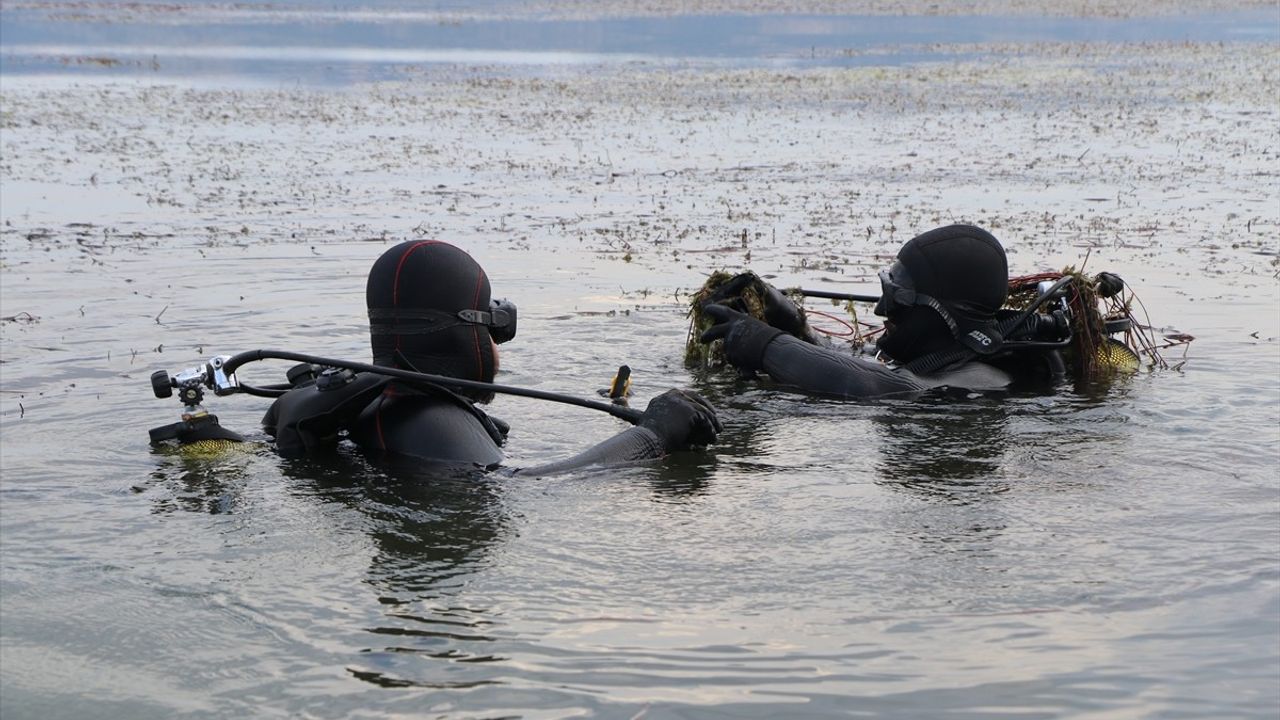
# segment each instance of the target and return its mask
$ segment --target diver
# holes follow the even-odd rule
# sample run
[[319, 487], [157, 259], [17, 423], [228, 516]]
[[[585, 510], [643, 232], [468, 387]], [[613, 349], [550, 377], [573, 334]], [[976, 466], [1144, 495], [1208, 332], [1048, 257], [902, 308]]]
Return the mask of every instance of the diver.
[[806, 328], [798, 307], [778, 290], [762, 282], [763, 321], [730, 306], [739, 305], [723, 295], [700, 308], [715, 323], [698, 338], [703, 344], [722, 338], [726, 361], [743, 371], [763, 371], [774, 380], [812, 393], [848, 398], [869, 398], [918, 394], [934, 388], [948, 387], [976, 391], [1000, 390], [1010, 385], [1015, 377], [1008, 367], [993, 361], [1002, 343], [997, 316], [1007, 297], [1009, 277], [1005, 250], [992, 234], [973, 225], [953, 225], [930, 230], [905, 243], [892, 266], [878, 274], [883, 291], [873, 312], [886, 319], [884, 332], [877, 339], [875, 356], [855, 356], [820, 344]]
[[[368, 452], [414, 457], [435, 464], [490, 469], [501, 465], [507, 426], [478, 407], [493, 398], [493, 392], [402, 380], [371, 373], [303, 365], [289, 372], [293, 387], [275, 400], [262, 420], [265, 431], [275, 439], [278, 452], [290, 458], [333, 449], [344, 435]], [[480, 265], [463, 250], [441, 241], [405, 241], [379, 256], [368, 274], [366, 293], [374, 365], [491, 384], [499, 365], [497, 345], [512, 339], [516, 332], [516, 307], [508, 301], [491, 301], [489, 280]], [[673, 389], [651, 400], [636, 425], [569, 459], [520, 472], [546, 473], [602, 464], [619, 464], [655, 458], [696, 445], [711, 444], [722, 428], [713, 407], [695, 392]]]

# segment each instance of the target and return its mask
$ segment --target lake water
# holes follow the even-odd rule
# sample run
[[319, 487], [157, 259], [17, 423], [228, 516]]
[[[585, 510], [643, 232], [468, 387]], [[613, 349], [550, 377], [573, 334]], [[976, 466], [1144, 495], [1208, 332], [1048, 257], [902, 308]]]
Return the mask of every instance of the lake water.
[[72, 5], [35, 3], [6, 10], [5, 38], [0, 59], [5, 74], [102, 75], [104, 68], [154, 79], [234, 78], [238, 84], [268, 82], [336, 85], [401, 77], [405, 68], [429, 64], [492, 64], [536, 68], [605, 64], [746, 67], [884, 66], [954, 56], [955, 46], [974, 43], [1083, 42], [1280, 42], [1280, 21], [1275, 8], [1129, 18], [962, 15], [671, 15], [577, 19], [519, 11], [522, 3], [407, 4], [391, 2], [341, 3], [314, 8], [263, 3], [196, 2], [187, 4]]
[[[105, 23], [92, 5], [4, 8], [0, 85], [0, 716], [11, 717], [524, 717], [1274, 718], [1280, 710], [1280, 204], [1277, 136], [1280, 48], [1267, 12], [1145, 20], [960, 19], [941, 45], [937, 18], [789, 18], [811, 30], [785, 35], [778, 17], [568, 21], [460, 20], [445, 28], [374, 4], [367, 15], [302, 16], [198, 7], [179, 18], [136, 8]], [[265, 446], [210, 459], [150, 449], [146, 429], [176, 420], [177, 403], [151, 397], [148, 374], [262, 346], [367, 360], [364, 273], [393, 242], [438, 237], [468, 249], [521, 312], [520, 336], [502, 348], [502, 382], [594, 397], [622, 362], [633, 367], [636, 407], [671, 386], [694, 388], [715, 402], [727, 427], [717, 446], [647, 465], [537, 478], [459, 480], [371, 462], [352, 450], [326, 461], [284, 461]], [[712, 270], [751, 267], [784, 285], [873, 292], [876, 272], [912, 234], [956, 220], [986, 225], [1006, 244], [1016, 274], [1080, 265], [1125, 276], [1161, 332], [1195, 335], [1179, 366], [1109, 385], [1011, 397], [838, 403], [683, 365], [687, 296]], [[622, 430], [622, 422], [586, 410], [503, 396], [489, 410], [512, 424], [508, 464], [526, 467], [563, 457]], [[257, 438], [264, 400], [236, 395], [207, 401], [224, 424]], [[244, 381], [277, 382], [287, 363], [244, 368]]]

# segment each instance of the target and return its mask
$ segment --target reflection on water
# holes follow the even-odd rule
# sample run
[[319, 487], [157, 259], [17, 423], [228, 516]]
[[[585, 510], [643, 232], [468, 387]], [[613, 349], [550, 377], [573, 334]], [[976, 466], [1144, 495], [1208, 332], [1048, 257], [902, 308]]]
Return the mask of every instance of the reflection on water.
[[685, 453], [673, 457], [662, 462], [660, 471], [652, 473], [648, 481], [653, 491], [654, 500], [662, 502], [683, 503], [693, 502], [711, 492], [711, 484], [715, 469], [715, 459], [713, 454]]
[[492, 623], [486, 610], [450, 599], [467, 584], [471, 575], [482, 570], [493, 550], [508, 538], [510, 522], [500, 494], [500, 478], [486, 477], [475, 471], [424, 466], [420, 461], [394, 459], [371, 462], [356, 454], [340, 453], [324, 461], [298, 460], [286, 462], [285, 475], [315, 487], [315, 498], [354, 509], [368, 518], [364, 526], [374, 548], [366, 579], [384, 610], [382, 621], [364, 630], [378, 639], [375, 646], [362, 649], [359, 665], [347, 667], [353, 677], [383, 687], [469, 688], [494, 682], [470, 679], [453, 682], [432, 682], [406, 679], [398, 667], [407, 661], [416, 668], [409, 655], [465, 664], [503, 660], [492, 652], [493, 637], [487, 634]]
[[927, 400], [909, 404], [893, 404], [872, 418], [881, 442], [877, 446], [879, 457], [876, 467], [883, 482], [903, 490], [960, 504], [972, 502], [974, 497], [965, 490], [980, 486], [985, 494], [1003, 492], [1008, 486], [999, 481], [1005, 452], [1015, 440], [1008, 435], [1009, 409], [999, 397], [981, 403], [941, 399]]
[[424, 601], [436, 601], [464, 583], [466, 576], [481, 567], [490, 550], [504, 540], [510, 525], [499, 493], [500, 479], [462, 470], [424, 467], [422, 463], [399, 460], [372, 463], [342, 452], [328, 461], [288, 461], [283, 470], [288, 477], [313, 483], [319, 499], [339, 503], [363, 513], [369, 520], [366, 526], [376, 552], [371, 560], [369, 584], [377, 590], [379, 603], [390, 606], [408, 605]]
[[[248, 454], [260, 449], [253, 443], [247, 447], [213, 453], [202, 453], [168, 445], [154, 446], [150, 452], [159, 459], [158, 467], [150, 474], [153, 485], [166, 491], [157, 499], [153, 500], [155, 513], [182, 511], [224, 514], [237, 512], [241, 501], [241, 489], [249, 478], [252, 470]], [[135, 492], [142, 492], [147, 488], [135, 488]]]
[[[494, 550], [509, 538], [511, 523], [501, 495], [501, 485], [512, 478], [447, 467], [434, 468], [409, 459], [368, 459], [356, 450], [348, 448], [323, 458], [281, 460], [266, 451], [301, 500], [335, 504], [364, 516], [361, 526], [373, 549], [365, 579], [383, 610], [381, 621], [362, 630], [377, 639], [374, 646], [361, 649], [359, 662], [347, 668], [351, 676], [381, 687], [466, 688], [497, 683], [484, 678], [442, 682], [405, 679], [404, 674], [423, 674], [412, 656], [459, 663], [487, 663], [506, 659], [493, 651], [492, 621], [485, 608], [471, 606], [454, 598], [474, 574], [483, 570]], [[240, 497], [245, 484], [252, 481], [246, 452], [230, 452], [218, 456], [189, 454], [174, 451], [158, 451], [159, 466], [151, 476], [167, 493], [154, 503], [157, 512], [185, 511], [220, 514], [242, 512]]]

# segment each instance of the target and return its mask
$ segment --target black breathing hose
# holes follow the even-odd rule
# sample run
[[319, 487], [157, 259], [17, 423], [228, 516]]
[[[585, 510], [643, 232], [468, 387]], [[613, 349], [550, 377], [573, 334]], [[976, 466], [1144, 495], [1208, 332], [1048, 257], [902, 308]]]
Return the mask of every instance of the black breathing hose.
[[287, 384], [277, 384], [262, 386], [254, 386], [243, 383], [239, 383], [238, 388], [238, 392], [258, 397], [275, 398], [282, 396], [293, 387]]
[[[242, 366], [251, 362], [270, 359], [287, 360], [381, 375], [411, 382], [427, 383], [447, 387], [466, 388], [546, 400], [602, 411], [633, 424], [638, 424], [643, 415], [643, 411], [615, 404], [585, 399], [561, 393], [468, 380], [350, 361], [333, 359], [289, 351], [261, 349], [239, 353], [229, 358], [223, 365], [223, 371], [229, 376]], [[240, 390], [250, 394], [272, 397], [278, 394], [280, 386], [270, 386], [259, 388], [241, 384]]]
[[1043, 304], [1057, 295], [1058, 291], [1074, 280], [1073, 276], [1067, 275], [1060, 278], [1047, 290], [1041, 294], [1007, 325], [1002, 324], [1002, 332], [1006, 336], [1016, 330], [1030, 318]]
[[876, 303], [880, 300], [880, 296], [874, 295], [855, 294], [799, 288], [784, 290], [784, 293], [798, 293], [803, 296], [839, 300]]

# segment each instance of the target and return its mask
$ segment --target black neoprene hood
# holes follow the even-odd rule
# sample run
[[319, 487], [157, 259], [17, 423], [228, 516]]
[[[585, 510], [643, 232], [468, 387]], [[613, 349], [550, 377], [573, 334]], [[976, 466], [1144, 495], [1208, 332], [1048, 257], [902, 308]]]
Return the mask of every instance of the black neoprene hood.
[[444, 241], [405, 241], [384, 252], [369, 271], [365, 299], [369, 312], [373, 362], [378, 365], [404, 367], [398, 358], [404, 358], [415, 370], [465, 379], [492, 382], [498, 361], [487, 326], [463, 321], [457, 313], [466, 310], [487, 312], [490, 308], [490, 282], [481, 266], [464, 251]]
[[916, 291], [933, 297], [945, 306], [962, 329], [972, 329], [988, 322], [1003, 305], [1007, 297], [1008, 281], [1008, 266], [1005, 251], [995, 237], [977, 226], [957, 224], [934, 229], [917, 236], [903, 245], [897, 256], [909, 275]]

